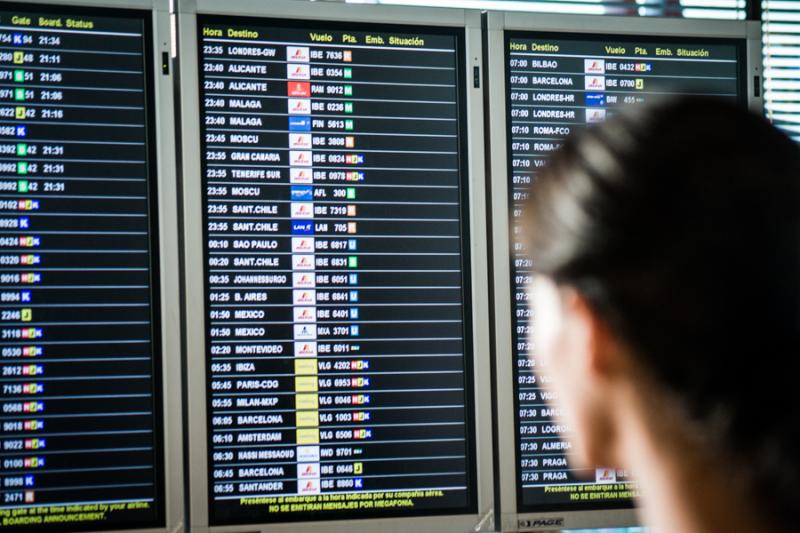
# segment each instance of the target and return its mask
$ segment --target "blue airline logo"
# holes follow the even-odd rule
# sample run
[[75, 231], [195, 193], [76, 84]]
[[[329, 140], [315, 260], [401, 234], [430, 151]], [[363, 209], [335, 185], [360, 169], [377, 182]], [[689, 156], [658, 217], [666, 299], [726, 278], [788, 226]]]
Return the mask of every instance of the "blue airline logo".
[[313, 198], [313, 188], [310, 186], [291, 186], [291, 201], [311, 201]]
[[600, 107], [605, 106], [605, 94], [599, 93], [586, 93], [585, 98], [586, 106], [596, 107]]
[[311, 117], [307, 116], [289, 116], [289, 131], [311, 131]]
[[314, 234], [313, 222], [292, 221], [292, 228], [291, 230], [293, 235], [309, 235]]

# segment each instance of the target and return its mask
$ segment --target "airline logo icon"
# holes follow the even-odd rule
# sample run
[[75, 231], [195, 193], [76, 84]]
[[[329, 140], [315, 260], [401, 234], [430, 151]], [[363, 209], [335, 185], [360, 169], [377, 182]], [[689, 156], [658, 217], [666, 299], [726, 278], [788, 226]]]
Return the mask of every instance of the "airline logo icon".
[[287, 61], [296, 62], [309, 62], [310, 49], [307, 47], [287, 46]]
[[585, 93], [585, 105], [592, 107], [601, 107], [605, 106], [606, 101], [604, 93]]
[[304, 99], [288, 98], [288, 113], [291, 115], [309, 115], [311, 112], [311, 99]]
[[299, 490], [300, 495], [307, 495], [320, 494], [320, 484], [319, 479], [307, 479], [309, 480], [304, 480], [298, 484]]
[[292, 82], [288, 82], [287, 86], [287, 90], [288, 96], [293, 97], [310, 97], [311, 95], [310, 82], [303, 82], [296, 81]]
[[301, 131], [306, 132], [311, 131], [311, 118], [307, 116], [289, 116], [288, 125], [289, 131]]
[[585, 90], [600, 91], [605, 90], [605, 78], [602, 76], [585, 76]]
[[303, 238], [293, 237], [292, 240], [292, 252], [299, 253], [313, 253], [315, 245], [315, 239], [310, 237]]
[[317, 342], [296, 342], [295, 345], [295, 357], [317, 357]]
[[298, 324], [294, 326], [294, 340], [315, 340], [317, 336], [316, 331], [316, 326], [312, 325]]
[[294, 317], [294, 321], [300, 323], [311, 323], [316, 322], [315, 308], [311, 307], [294, 307], [293, 310]]
[[310, 167], [312, 164], [312, 151], [302, 151], [290, 150], [290, 165], [295, 166]]
[[308, 219], [313, 218], [313, 203], [309, 202], [292, 202], [290, 205], [290, 212], [292, 218], [303, 219]]
[[302, 254], [304, 255], [292, 255], [292, 260], [293, 270], [314, 270], [314, 256], [312, 255]]
[[319, 446], [297, 446], [297, 462], [320, 462], [320, 453]]
[[313, 222], [308, 222], [292, 221], [292, 234], [297, 235], [313, 235], [314, 233]]
[[290, 187], [290, 195], [292, 201], [311, 201], [313, 198], [313, 188], [309, 186], [297, 186], [295, 185]]
[[586, 123], [593, 123], [602, 122], [606, 117], [606, 109], [586, 109]]
[[313, 182], [313, 176], [311, 170], [302, 168], [290, 168], [290, 183], [295, 184], [309, 184]]
[[598, 59], [585, 59], [584, 61], [585, 73], [590, 74], [605, 74], [605, 61]]
[[303, 480], [308, 479], [318, 479], [320, 476], [320, 467], [319, 463], [299, 463], [298, 466], [298, 478]]
[[315, 288], [315, 277], [313, 274], [305, 273], [293, 273], [292, 277], [293, 279], [293, 287], [300, 288]]
[[314, 274], [308, 274], [301, 272], [295, 272], [292, 276], [292, 286], [301, 289], [313, 289], [316, 285], [316, 279], [314, 278]]
[[609, 468], [596, 468], [596, 482], [601, 483], [616, 483], [616, 473], [615, 469]]
[[316, 290], [299, 290], [295, 289], [293, 292], [293, 304], [298, 305], [316, 305]]
[[289, 133], [289, 145], [290, 149], [306, 150], [311, 149], [312, 142], [312, 138], [311, 134], [305, 133], [301, 134], [295, 133]]
[[287, 78], [290, 80], [310, 80], [310, 66], [302, 64], [293, 64], [289, 63], [287, 66]]

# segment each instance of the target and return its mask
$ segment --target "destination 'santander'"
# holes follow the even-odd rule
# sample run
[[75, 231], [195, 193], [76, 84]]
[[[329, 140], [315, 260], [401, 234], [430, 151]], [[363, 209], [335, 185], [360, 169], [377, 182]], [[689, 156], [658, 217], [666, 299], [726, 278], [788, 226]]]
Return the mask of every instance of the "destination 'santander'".
[[200, 24], [201, 101], [206, 249], [211, 517], [217, 523], [310, 519], [466, 508], [472, 499], [468, 396], [464, 278], [466, 242], [462, 242], [462, 165], [456, 37], [452, 35], [421, 35], [353, 27], [352, 31], [293, 28], [207, 18]]

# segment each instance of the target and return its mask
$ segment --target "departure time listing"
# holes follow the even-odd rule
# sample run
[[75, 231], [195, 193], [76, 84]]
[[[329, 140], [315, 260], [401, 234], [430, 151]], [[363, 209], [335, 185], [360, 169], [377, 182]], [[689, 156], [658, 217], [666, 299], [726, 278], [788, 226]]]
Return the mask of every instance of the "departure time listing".
[[51, 12], [28, 6], [24, 11], [11, 11], [8, 6], [0, 10], [0, 366], [1, 374], [0, 415], [0, 528], [84, 530], [117, 527], [121, 523], [152, 527], [161, 523], [157, 379], [158, 356], [152, 265], [157, 263], [151, 244], [151, 182], [149, 160], [145, 45], [148, 28], [143, 19], [110, 11]]
[[468, 251], [462, 205], [465, 194], [458, 33], [410, 33], [408, 29], [371, 26], [302, 27], [290, 22], [200, 18], [199, 31], [205, 244], [210, 506], [212, 523], [311, 519], [461, 510], [473, 505], [470, 367], [467, 283]]
[[579, 507], [617, 506], [637, 495], [637, 487], [628, 472], [604, 467], [583, 471], [572, 468], [568, 460], [572, 452], [571, 429], [561, 421], [556, 394], [546, 386], [551, 378], [528, 338], [536, 317], [536, 310], [530, 308], [526, 289], [532, 279], [536, 257], [529, 257], [523, 240], [521, 221], [530, 186], [551, 153], [559, 148], [564, 137], [593, 123], [601, 122], [625, 105], [636, 105], [669, 94], [694, 94], [735, 99], [740, 96], [736, 45], [725, 41], [693, 42], [678, 41], [644, 42], [617, 37], [599, 38], [577, 38], [561, 35], [506, 32], [508, 175], [509, 205], [512, 211], [511, 257], [512, 303], [517, 433], [518, 481], [521, 509], [528, 510], [556, 505]]

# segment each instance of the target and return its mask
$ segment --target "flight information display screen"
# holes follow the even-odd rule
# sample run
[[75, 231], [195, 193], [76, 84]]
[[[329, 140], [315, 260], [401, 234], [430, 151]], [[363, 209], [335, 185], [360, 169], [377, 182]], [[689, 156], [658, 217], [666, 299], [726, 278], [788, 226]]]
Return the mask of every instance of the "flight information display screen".
[[465, 91], [463, 72], [463, 30], [200, 16], [198, 24], [205, 263], [210, 523], [215, 524], [474, 512], [476, 500], [471, 365], [469, 272], [466, 206]]
[[149, 12], [82, 10], [3, 4], [0, 8], [0, 388], [0, 461], [0, 530], [80, 530], [163, 525], [163, 464], [160, 395], [160, 358], [154, 164], [152, 148], [152, 92]]
[[512, 328], [517, 434], [517, 482], [519, 511], [610, 508], [630, 505], [638, 490], [627, 472], [599, 466], [589, 471], [576, 471], [568, 462], [572, 447], [569, 438], [571, 429], [560, 422], [555, 393], [540, 385], [550, 380], [546, 369], [535, 357], [528, 336], [537, 311], [529, 308], [525, 289], [530, 281], [536, 258], [529, 258], [522, 238], [521, 218], [529, 187], [551, 152], [558, 149], [563, 138], [570, 133], [611, 116], [623, 105], [640, 104], [667, 94], [696, 94], [743, 100], [745, 92], [740, 69], [743, 44], [736, 41], [706, 40], [699, 42], [680, 40], [592, 36], [523, 32], [505, 32], [505, 51], [509, 206], [511, 210], [511, 254]]

